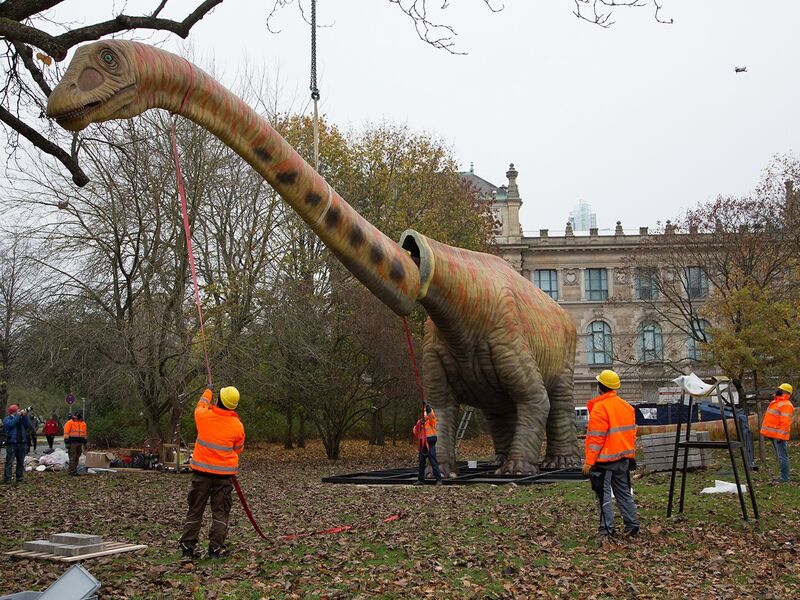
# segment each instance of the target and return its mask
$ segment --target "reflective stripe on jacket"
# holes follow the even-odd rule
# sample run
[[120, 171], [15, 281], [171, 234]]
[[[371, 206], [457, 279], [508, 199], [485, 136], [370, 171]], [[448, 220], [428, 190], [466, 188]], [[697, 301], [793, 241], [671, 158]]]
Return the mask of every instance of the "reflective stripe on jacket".
[[635, 420], [635, 413], [634, 408], [612, 390], [590, 401], [592, 408], [588, 425], [585, 444], [585, 463], [592, 465], [599, 462], [610, 462], [625, 458], [635, 458], [636, 425]]
[[206, 390], [200, 398], [194, 413], [196, 426], [198, 433], [192, 457], [191, 466], [193, 470], [222, 475], [234, 475], [238, 472], [239, 456], [243, 449], [245, 437], [243, 425], [236, 412], [211, 405], [212, 395], [211, 390]]
[[64, 439], [65, 443], [73, 442], [80, 443], [86, 443], [88, 436], [88, 429], [85, 421], [81, 421], [70, 419], [64, 426]]
[[791, 425], [794, 409], [789, 396], [785, 395], [781, 395], [773, 398], [763, 418], [760, 431], [760, 434], [766, 437], [782, 440], [790, 440]]

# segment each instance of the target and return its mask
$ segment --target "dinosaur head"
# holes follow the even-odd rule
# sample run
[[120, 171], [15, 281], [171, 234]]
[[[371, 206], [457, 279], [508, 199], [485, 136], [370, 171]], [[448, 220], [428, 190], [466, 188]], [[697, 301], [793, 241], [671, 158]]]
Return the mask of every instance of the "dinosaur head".
[[103, 40], [78, 48], [62, 79], [49, 96], [47, 108], [47, 116], [56, 120], [59, 125], [68, 130], [80, 131], [92, 123], [136, 116], [147, 107], [137, 105], [142, 101], [137, 99], [138, 75], [135, 58], [135, 43], [121, 40]]

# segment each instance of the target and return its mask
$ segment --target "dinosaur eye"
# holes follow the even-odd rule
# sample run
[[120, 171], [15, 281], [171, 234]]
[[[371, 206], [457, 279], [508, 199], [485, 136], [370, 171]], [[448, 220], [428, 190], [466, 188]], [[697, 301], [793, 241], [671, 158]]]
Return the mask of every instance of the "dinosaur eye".
[[109, 50], [104, 50], [101, 54], [101, 58], [103, 62], [107, 65], [112, 67], [116, 66], [117, 62], [115, 55]]

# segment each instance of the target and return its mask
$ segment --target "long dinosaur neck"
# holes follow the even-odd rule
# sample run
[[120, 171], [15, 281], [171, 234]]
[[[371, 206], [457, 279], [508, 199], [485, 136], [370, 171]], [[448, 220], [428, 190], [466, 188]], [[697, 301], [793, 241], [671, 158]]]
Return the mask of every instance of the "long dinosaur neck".
[[366, 220], [335, 192], [327, 182], [261, 117], [236, 96], [199, 68], [176, 55], [145, 45], [137, 45], [138, 88], [150, 106], [159, 107], [180, 114], [207, 129], [246, 160], [283, 198], [303, 219], [351, 273], [395, 313], [405, 316], [412, 311], [419, 289], [419, 271], [406, 251]]

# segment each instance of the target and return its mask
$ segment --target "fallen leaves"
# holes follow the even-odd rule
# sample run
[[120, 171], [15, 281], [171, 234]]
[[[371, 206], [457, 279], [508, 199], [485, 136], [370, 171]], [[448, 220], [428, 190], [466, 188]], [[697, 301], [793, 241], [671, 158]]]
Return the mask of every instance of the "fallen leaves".
[[[373, 597], [462, 598], [719, 598], [762, 597], [788, 598], [800, 596], [799, 540], [800, 494], [797, 487], [770, 488], [771, 499], [759, 497], [763, 517], [761, 528], [740, 523], [736, 497], [707, 500], [695, 494], [704, 483], [702, 474], [692, 474], [687, 492], [687, 513], [678, 519], [664, 519], [668, 478], [648, 475], [635, 483], [644, 529], [637, 540], [620, 540], [603, 549], [592, 539], [596, 528], [596, 501], [586, 485], [522, 486], [368, 487], [322, 484], [321, 476], [415, 463], [413, 446], [377, 447], [347, 441], [342, 462], [329, 463], [320, 445], [288, 452], [276, 446], [247, 450], [240, 480], [255, 515], [271, 541], [262, 542], [252, 530], [235, 498], [229, 537], [231, 556], [222, 562], [197, 561], [189, 565], [179, 564], [177, 544], [185, 512], [189, 477], [154, 473], [69, 478], [56, 473], [33, 474], [23, 487], [4, 490], [3, 505], [12, 508], [12, 518], [4, 518], [0, 541], [6, 548], [64, 529], [101, 534], [108, 538], [146, 543], [151, 547], [143, 553], [87, 561], [85, 565], [102, 583], [102, 598], [369, 598]], [[43, 589], [65, 570], [62, 564], [1, 558], [0, 566], [14, 577], [0, 580], [0, 593]], [[488, 445], [470, 441], [470, 456], [489, 455]], [[280, 537], [305, 534], [283, 542]]]

